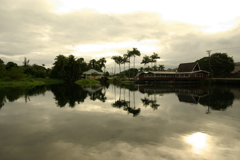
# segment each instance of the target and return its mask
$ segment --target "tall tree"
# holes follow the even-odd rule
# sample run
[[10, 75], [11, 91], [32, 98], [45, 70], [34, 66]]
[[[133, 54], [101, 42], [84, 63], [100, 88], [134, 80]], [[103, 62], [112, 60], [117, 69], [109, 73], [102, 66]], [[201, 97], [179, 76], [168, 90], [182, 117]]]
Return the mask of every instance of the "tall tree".
[[114, 74], [115, 76], [116, 72], [116, 62], [117, 56], [112, 56], [111, 59], [113, 59], [115, 63]]
[[105, 63], [107, 62], [105, 58], [102, 58], [98, 60], [99, 65], [101, 69], [104, 68], [103, 72], [105, 73], [105, 69], [106, 67]]
[[89, 61], [89, 68], [96, 69], [97, 69], [97, 61], [94, 59], [93, 59]]
[[151, 62], [151, 60], [149, 56], [145, 55], [142, 60], [141, 64], [144, 64], [144, 66], [149, 63]]
[[163, 65], [158, 65], [158, 70], [160, 71], [164, 71], [165, 70], [165, 66]]
[[[124, 63], [124, 71], [125, 71], [125, 65], [126, 63], [130, 63], [129, 59], [127, 54], [124, 54], [122, 60], [123, 65]], [[125, 73], [125, 72], [124, 72], [124, 73]]]
[[[157, 53], [154, 52], [153, 55], [150, 56], [150, 57], [153, 63], [154, 61], [156, 63], [158, 58], [159, 60], [160, 58]], [[156, 64], [155, 63], [155, 65], [156, 65]]]
[[23, 67], [24, 66], [25, 67], [29, 66], [29, 60], [30, 62], [29, 58], [28, 61], [26, 57], [24, 57]]
[[140, 51], [136, 48], [132, 48], [134, 49], [131, 51], [128, 50], [127, 52], [127, 56], [129, 59], [129, 79], [131, 77], [130, 74], [130, 58], [133, 57], [134, 57], [134, 69], [135, 67], [135, 58], [136, 56], [140, 56], [141, 55]]
[[136, 56], [140, 56], [141, 55], [140, 51], [136, 48], [132, 48], [134, 49], [132, 51], [128, 51], [128, 52], [130, 56], [130, 57], [134, 57], [134, 69], [135, 67], [135, 58]]
[[113, 56], [112, 58], [115, 62], [115, 63], [119, 65], [119, 74], [121, 71], [121, 69], [120, 65], [123, 64], [123, 58], [120, 56]]
[[[231, 73], [231, 71], [233, 71], [235, 67], [234, 61], [233, 58], [228, 56], [227, 53], [215, 53], [208, 57], [204, 57], [196, 61], [199, 63], [201, 69], [204, 70], [208, 71], [215, 77], [224, 77]], [[211, 71], [210, 69], [211, 67]]]

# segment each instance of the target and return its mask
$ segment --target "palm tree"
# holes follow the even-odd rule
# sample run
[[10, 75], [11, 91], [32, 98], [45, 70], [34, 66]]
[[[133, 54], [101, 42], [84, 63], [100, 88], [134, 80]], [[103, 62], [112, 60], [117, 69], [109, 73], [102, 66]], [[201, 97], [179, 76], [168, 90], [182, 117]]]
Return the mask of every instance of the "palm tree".
[[[157, 53], [154, 52], [153, 55], [150, 56], [152, 60], [152, 62], [155, 62], [156, 63], [158, 58], [159, 60], [160, 58]], [[155, 63], [155, 65], [156, 65], [156, 64]]]
[[129, 71], [128, 69], [129, 75], [129, 79], [130, 77], [130, 62], [131, 64], [130, 59], [132, 56], [131, 50], [130, 52], [128, 49], [127, 54], [127, 55], [129, 62]]
[[89, 61], [89, 67], [95, 69], [96, 69], [96, 67], [97, 61], [94, 59], [93, 59]]
[[102, 58], [98, 60], [101, 70], [104, 66], [104, 71], [102, 72], [105, 72], [106, 64], [105, 66], [106, 60], [105, 58]]
[[124, 63], [124, 72], [125, 70], [125, 63], [130, 63], [129, 58], [128, 60], [128, 55], [126, 54], [124, 54], [122, 60], [123, 65]]
[[116, 60], [117, 56], [112, 56], [111, 59], [113, 59], [115, 63], [114, 76], [116, 72]]
[[120, 65], [123, 64], [123, 58], [120, 56], [116, 56], [115, 62], [119, 65], [119, 73], [121, 73], [121, 69]]
[[134, 57], [134, 69], [135, 67], [135, 58], [136, 56], [140, 56], [141, 55], [140, 51], [136, 48], [135, 49], [134, 47], [132, 51], [130, 51], [132, 56]]
[[149, 56], [145, 55], [142, 60], [141, 64], [144, 64], [144, 66], [150, 62], [151, 60]]
[[165, 67], [164, 65], [159, 65], [158, 68], [159, 69], [157, 70], [164, 71]]
[[140, 51], [136, 48], [132, 48], [134, 49], [131, 51], [128, 50], [127, 52], [127, 56], [129, 59], [129, 79], [130, 77], [130, 59], [133, 55], [134, 59], [134, 69], [135, 67], [135, 58], [136, 56], [140, 56], [141, 55]]

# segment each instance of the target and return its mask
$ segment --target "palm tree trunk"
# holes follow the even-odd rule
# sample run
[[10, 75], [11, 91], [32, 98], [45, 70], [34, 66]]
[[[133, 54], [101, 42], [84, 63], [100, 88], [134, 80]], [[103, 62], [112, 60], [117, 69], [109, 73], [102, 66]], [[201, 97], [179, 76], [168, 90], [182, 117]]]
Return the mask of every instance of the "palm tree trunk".
[[129, 58], [129, 80], [130, 78], [130, 56]]
[[134, 57], [134, 69], [135, 67], [135, 55]]

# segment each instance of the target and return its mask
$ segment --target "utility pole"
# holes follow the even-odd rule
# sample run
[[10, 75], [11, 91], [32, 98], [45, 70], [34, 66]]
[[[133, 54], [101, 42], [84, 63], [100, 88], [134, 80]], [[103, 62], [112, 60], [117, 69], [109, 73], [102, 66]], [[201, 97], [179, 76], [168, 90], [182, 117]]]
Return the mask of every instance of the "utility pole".
[[206, 51], [209, 56], [209, 66], [210, 72], [210, 76], [212, 79], [212, 75], [211, 70], [212, 72], [211, 68], [211, 64], [210, 60], [211, 54], [211, 50], [208, 50]]

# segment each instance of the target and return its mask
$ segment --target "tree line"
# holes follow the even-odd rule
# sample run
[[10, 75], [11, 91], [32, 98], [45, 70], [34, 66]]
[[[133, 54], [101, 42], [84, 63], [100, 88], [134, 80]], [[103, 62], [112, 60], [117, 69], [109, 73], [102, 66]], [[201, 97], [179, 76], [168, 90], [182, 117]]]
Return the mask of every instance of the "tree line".
[[[144, 64], [144, 67], [141, 67], [138, 69], [135, 68], [135, 58], [141, 56], [141, 52], [136, 48], [131, 49], [133, 50], [128, 50], [126, 54], [116, 56], [112, 56], [111, 59], [113, 59], [115, 63], [114, 74], [116, 74], [116, 64], [119, 66], [119, 74], [117, 74], [118, 76], [122, 77], [126, 77], [130, 78], [131, 77], [135, 77], [138, 72], [147, 71], [164, 71], [165, 67], [164, 65], [158, 65], [158, 67], [156, 63], [158, 58], [159, 59], [160, 59], [159, 55], [156, 53], [154, 53], [150, 56], [145, 55], [142, 60], [140, 64]], [[131, 66], [131, 59], [133, 56], [133, 68], [129, 67]], [[128, 70], [125, 69], [125, 65], [127, 63], [129, 63]], [[124, 71], [121, 71], [121, 65], [123, 65], [124, 67]], [[148, 65], [148, 67], [146, 67], [146, 64], [150, 64], [148, 63], [151, 63], [151, 67]], [[153, 63], [156, 65], [152, 66], [152, 64]]]
[[[29, 78], [43, 78], [47, 77], [61, 79], [65, 81], [73, 82], [81, 78], [82, 74], [86, 71], [90, 69], [94, 69], [100, 72], [104, 72], [106, 77], [110, 74], [106, 70], [106, 62], [107, 62], [105, 58], [100, 58], [99, 60], [93, 59], [88, 62], [88, 63], [84, 61], [84, 58], [77, 58], [72, 55], [66, 56], [62, 55], [58, 55], [54, 60], [55, 60], [51, 69], [47, 68], [46, 69], [44, 64], [40, 65], [35, 64], [31, 65], [29, 59], [24, 58], [23, 64], [19, 66], [13, 62], [9, 62], [5, 64], [3, 60], [0, 59], [0, 79], [5, 81], [14, 80], [19, 80]], [[135, 68], [135, 58], [141, 56], [141, 52], [136, 48], [131, 49], [133, 50], [127, 50], [127, 53], [120, 56], [112, 56], [111, 59], [113, 59], [115, 63], [114, 75], [121, 77], [131, 78], [136, 76], [139, 72], [148, 71], [165, 71], [165, 66], [161, 64], [157, 65], [156, 61], [160, 58], [156, 52], [149, 56], [144, 55], [140, 64], [144, 64], [145, 67]], [[231, 74], [235, 67], [233, 57], [229, 57], [226, 53], [214, 53], [208, 57], [204, 57], [195, 61], [199, 63], [201, 69], [209, 72], [211, 77], [225, 77]], [[116, 74], [116, 63], [119, 67], [119, 73]], [[127, 70], [125, 67], [126, 63], [129, 63]], [[122, 72], [121, 70], [121, 65], [125, 66]], [[131, 62], [133, 63], [133, 67], [131, 67]]]
[[15, 80], [22, 80], [32, 78], [47, 78], [45, 77], [60, 79], [67, 81], [73, 82], [81, 78], [81, 75], [86, 71], [90, 69], [94, 69], [100, 72], [104, 72], [106, 67], [106, 59], [102, 58], [98, 60], [93, 59], [88, 62], [88, 63], [84, 61], [84, 58], [77, 58], [72, 55], [66, 56], [62, 55], [58, 55], [54, 60], [53, 67], [50, 69], [45, 68], [45, 64], [39, 65], [35, 64], [31, 65], [29, 59], [25, 58], [22, 65], [17, 65], [16, 63], [12, 62], [8, 62], [5, 64], [3, 60], [0, 59], [0, 79], [4, 81]]

